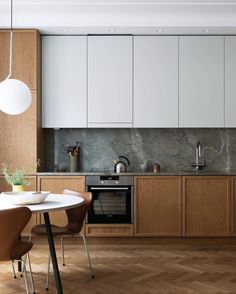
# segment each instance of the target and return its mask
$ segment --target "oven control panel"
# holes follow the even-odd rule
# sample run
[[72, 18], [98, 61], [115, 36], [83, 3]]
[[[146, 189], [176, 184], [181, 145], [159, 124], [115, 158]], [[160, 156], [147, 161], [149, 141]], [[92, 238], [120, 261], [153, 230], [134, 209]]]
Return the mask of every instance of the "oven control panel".
[[119, 176], [100, 176], [100, 183], [105, 185], [110, 184], [119, 184]]
[[100, 185], [101, 186], [113, 186], [111, 185], [118, 186], [133, 186], [133, 176], [126, 176], [108, 175], [104, 175], [100, 176], [86, 176], [86, 186]]

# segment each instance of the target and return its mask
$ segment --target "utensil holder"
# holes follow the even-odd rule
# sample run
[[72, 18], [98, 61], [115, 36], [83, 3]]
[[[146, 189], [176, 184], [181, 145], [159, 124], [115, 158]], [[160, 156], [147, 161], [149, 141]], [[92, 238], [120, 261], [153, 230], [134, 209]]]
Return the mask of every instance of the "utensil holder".
[[75, 156], [69, 155], [69, 170], [70, 172], [74, 172], [78, 171], [79, 161], [79, 156]]

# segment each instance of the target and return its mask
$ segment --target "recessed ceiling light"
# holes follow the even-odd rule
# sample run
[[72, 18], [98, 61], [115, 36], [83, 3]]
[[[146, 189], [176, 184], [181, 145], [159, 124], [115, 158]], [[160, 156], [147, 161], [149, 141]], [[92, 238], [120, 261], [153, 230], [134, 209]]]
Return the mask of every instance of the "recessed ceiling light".
[[210, 31], [208, 28], [202, 28], [201, 31], [206, 33]]
[[116, 32], [117, 29], [115, 28], [110, 28], [108, 29], [109, 33], [113, 33]]

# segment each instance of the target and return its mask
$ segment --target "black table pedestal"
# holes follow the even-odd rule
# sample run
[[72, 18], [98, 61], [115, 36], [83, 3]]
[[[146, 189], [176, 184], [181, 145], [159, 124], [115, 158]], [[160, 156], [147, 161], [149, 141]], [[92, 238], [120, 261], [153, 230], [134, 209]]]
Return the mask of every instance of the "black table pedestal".
[[52, 233], [51, 228], [49, 214], [46, 212], [44, 212], [44, 217], [47, 234], [49, 246], [51, 258], [53, 266], [55, 280], [57, 291], [58, 294], [63, 294], [62, 286], [61, 281], [60, 274], [59, 272], [57, 259], [56, 255], [54, 242]]

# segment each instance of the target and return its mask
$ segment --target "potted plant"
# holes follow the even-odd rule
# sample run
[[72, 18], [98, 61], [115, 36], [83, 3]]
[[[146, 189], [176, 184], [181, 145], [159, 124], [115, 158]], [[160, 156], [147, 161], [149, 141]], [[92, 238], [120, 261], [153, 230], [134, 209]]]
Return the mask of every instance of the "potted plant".
[[25, 179], [25, 173], [23, 170], [17, 169], [11, 172], [8, 170], [6, 165], [4, 164], [3, 163], [2, 173], [4, 176], [6, 182], [12, 186], [12, 191], [24, 191], [24, 186], [30, 184], [30, 182]]

